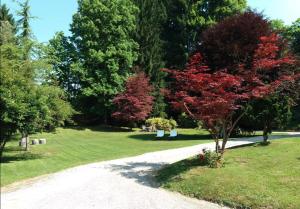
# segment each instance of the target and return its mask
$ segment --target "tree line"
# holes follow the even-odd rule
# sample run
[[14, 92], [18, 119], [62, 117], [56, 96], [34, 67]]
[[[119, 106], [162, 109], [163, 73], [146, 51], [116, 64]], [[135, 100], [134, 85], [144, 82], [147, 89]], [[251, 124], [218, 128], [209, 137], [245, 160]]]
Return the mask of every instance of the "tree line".
[[[71, 29], [72, 35], [68, 38], [61, 32], [56, 34], [54, 38], [50, 40], [49, 48], [54, 68], [54, 80], [64, 89], [69, 96], [69, 100], [76, 109], [81, 111], [85, 121], [111, 123], [115, 121], [111, 116], [114, 112], [116, 107], [113, 103], [113, 99], [124, 90], [127, 78], [135, 73], [137, 69], [147, 75], [153, 88], [152, 94], [154, 102], [150, 116], [155, 117], [171, 117], [178, 119], [180, 115], [172, 106], [164, 94], [163, 89], [168, 88], [172, 79], [161, 69], [165, 68], [172, 69], [184, 69], [190, 56], [197, 52], [203, 46], [202, 33], [217, 23], [229, 17], [249, 10], [246, 0], [220, 1], [200, 0], [196, 1], [186, 0], [132, 0], [96, 1], [80, 0], [78, 11], [74, 14]], [[281, 128], [297, 126], [299, 108], [292, 106], [296, 103], [291, 101], [291, 97], [285, 96], [284, 101], [273, 98], [268, 99], [270, 104], [277, 103], [272, 109], [267, 109], [257, 117], [252, 118], [262, 109], [258, 106], [271, 107], [265, 103], [255, 102], [252, 109], [247, 112], [249, 117], [245, 117], [240, 121], [240, 126], [243, 130], [248, 131], [263, 129], [268, 132], [275, 126]], [[299, 56], [299, 19], [291, 26], [285, 26], [281, 20], [268, 20], [267, 25], [288, 41], [289, 49]], [[217, 56], [213, 48], [208, 56], [212, 57]], [[229, 55], [218, 59], [230, 60]], [[251, 34], [251, 31], [246, 31], [240, 35], [247, 33]], [[269, 118], [263, 122], [260, 118]], [[234, 36], [226, 38], [237, 38]]]
[[72, 35], [68, 38], [61, 32], [51, 39], [49, 46], [54, 68], [54, 78], [62, 88], [66, 90], [72, 104], [83, 112], [88, 121], [111, 122], [111, 116], [114, 110], [113, 98], [124, 89], [127, 78], [135, 72], [137, 68], [148, 76], [153, 87], [154, 105], [150, 116], [157, 117], [167, 117], [172, 115], [171, 110], [161, 90], [167, 86], [168, 81], [167, 74], [160, 69], [165, 68], [182, 69], [185, 65], [189, 56], [196, 48], [200, 44], [199, 35], [206, 28], [224, 18], [246, 9], [246, 1], [214, 1], [166, 0], [162, 1], [154, 0], [128, 0], [96, 1], [80, 0], [78, 11], [74, 14], [71, 29]]

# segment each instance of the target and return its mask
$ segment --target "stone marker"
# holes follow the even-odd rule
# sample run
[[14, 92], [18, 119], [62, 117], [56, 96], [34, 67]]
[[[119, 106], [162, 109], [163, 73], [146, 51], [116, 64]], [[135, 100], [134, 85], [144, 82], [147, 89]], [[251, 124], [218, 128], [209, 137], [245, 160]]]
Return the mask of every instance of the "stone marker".
[[39, 139], [39, 144], [46, 144], [46, 139]]
[[37, 139], [33, 139], [31, 142], [32, 145], [35, 145], [39, 144], [39, 140]]
[[26, 148], [26, 141], [27, 139], [25, 137], [21, 139], [19, 143], [19, 146], [23, 148]]

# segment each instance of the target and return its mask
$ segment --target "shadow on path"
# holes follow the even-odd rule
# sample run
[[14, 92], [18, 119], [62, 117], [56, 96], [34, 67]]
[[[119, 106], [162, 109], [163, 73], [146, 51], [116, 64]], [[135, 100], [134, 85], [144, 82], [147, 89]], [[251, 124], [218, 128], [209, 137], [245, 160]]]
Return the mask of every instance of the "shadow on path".
[[153, 188], [158, 188], [159, 184], [155, 181], [153, 173], [154, 172], [158, 170], [167, 165], [168, 164], [166, 164], [162, 162], [155, 163], [139, 162], [129, 162], [125, 164], [113, 164], [109, 165], [109, 169], [114, 172], [116, 172], [120, 174], [124, 177], [129, 179], [133, 179], [138, 183], [145, 186], [149, 186]]
[[[169, 166], [170, 164], [164, 162], [160, 162], [152, 163], [144, 161], [140, 162], [126, 162], [118, 164], [112, 164], [108, 165], [108, 169], [114, 172], [118, 173], [125, 178], [132, 179], [136, 182], [142, 185], [149, 186], [153, 188], [158, 188], [160, 185], [160, 183], [174, 177], [179, 178], [177, 174], [183, 173], [193, 168], [193, 167], [202, 166], [197, 158], [190, 158], [192, 159], [187, 159], [174, 163], [175, 166]], [[195, 135], [182, 135], [174, 140], [196, 140], [207, 139], [210, 137], [206, 135], [203, 136]], [[235, 149], [240, 147], [253, 146], [261, 141], [262, 137], [259, 136], [251, 138], [254, 139], [253, 143], [237, 145], [226, 149]], [[300, 134], [290, 135], [282, 134], [284, 135], [274, 135], [270, 137], [270, 141], [273, 140], [288, 138], [300, 137]], [[152, 134], [140, 134], [131, 136], [133, 138], [141, 140], [149, 140], [150, 136], [156, 137]], [[233, 141], [239, 140], [240, 141], [249, 141], [249, 137], [244, 137], [246, 138], [233, 139]], [[159, 169], [160, 172], [158, 176], [156, 174]], [[163, 140], [170, 140], [168, 139], [160, 139]], [[162, 170], [160, 169], [165, 168]]]

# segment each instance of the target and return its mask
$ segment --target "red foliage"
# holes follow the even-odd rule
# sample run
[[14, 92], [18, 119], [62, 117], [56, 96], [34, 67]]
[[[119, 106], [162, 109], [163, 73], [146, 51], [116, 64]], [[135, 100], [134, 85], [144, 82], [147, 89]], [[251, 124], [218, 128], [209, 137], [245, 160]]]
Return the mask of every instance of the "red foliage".
[[126, 87], [125, 91], [119, 94], [114, 98], [113, 102], [116, 106], [116, 111], [112, 115], [112, 117], [120, 121], [127, 122], [137, 122], [145, 120], [148, 117], [152, 110], [153, 103], [153, 99], [154, 99], [151, 95], [153, 88], [150, 84], [148, 79], [144, 73], [138, 73], [137, 75], [129, 78], [126, 83]]
[[262, 15], [254, 12], [249, 11], [242, 14], [238, 14], [234, 16], [230, 17], [210, 28], [204, 32], [201, 39], [202, 43], [200, 46], [199, 50], [203, 55], [207, 63], [212, 70], [218, 70], [226, 66], [229, 71], [235, 70], [231, 68], [240, 63], [248, 64], [252, 62], [253, 56], [259, 42], [259, 38], [263, 36], [267, 36], [271, 34], [271, 29], [270, 25], [266, 19], [264, 19]]
[[204, 60], [200, 53], [196, 53], [190, 60], [185, 71], [179, 71], [165, 70], [172, 74], [175, 79], [176, 83], [173, 90], [173, 99], [172, 103], [175, 108], [185, 111], [196, 119], [201, 120], [209, 131], [216, 137], [222, 132], [224, 137], [222, 148], [224, 152], [226, 142], [237, 122], [242, 116], [242, 114], [233, 122], [233, 115], [239, 110], [246, 105], [249, 100], [257, 98], [263, 98], [271, 94], [279, 87], [289, 82], [293, 82], [295, 77], [292, 72], [284, 69], [295, 64], [293, 57], [288, 55], [280, 57], [281, 52], [279, 46], [280, 38], [275, 33], [268, 36], [264, 36], [260, 38], [252, 57], [251, 63], [238, 62], [234, 70], [228, 71], [227, 67], [232, 69], [232, 65], [228, 66], [224, 65], [220, 70], [212, 70], [206, 65]]

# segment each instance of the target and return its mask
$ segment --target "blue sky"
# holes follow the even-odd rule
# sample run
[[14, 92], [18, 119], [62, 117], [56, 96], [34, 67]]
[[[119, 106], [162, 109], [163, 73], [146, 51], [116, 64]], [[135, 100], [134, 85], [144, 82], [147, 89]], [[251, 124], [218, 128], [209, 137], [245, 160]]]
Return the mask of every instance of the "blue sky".
[[[58, 31], [63, 31], [67, 34], [69, 34], [69, 26], [72, 20], [72, 15], [76, 12], [77, 8], [77, 0], [31, 0], [30, 2], [33, 16], [38, 17], [32, 21], [31, 25], [35, 35], [38, 40], [42, 42], [46, 42], [53, 37], [54, 33]], [[255, 8], [259, 11], [263, 11], [266, 16], [273, 19], [282, 19], [286, 24], [290, 24], [298, 18], [300, 18], [300, 14], [299, 10], [300, 6], [300, 0], [248, 0], [248, 4], [253, 8]], [[13, 12], [15, 11], [17, 7], [13, 0], [0, 0], [2, 3], [6, 3]]]

